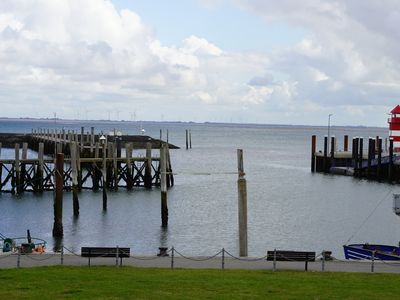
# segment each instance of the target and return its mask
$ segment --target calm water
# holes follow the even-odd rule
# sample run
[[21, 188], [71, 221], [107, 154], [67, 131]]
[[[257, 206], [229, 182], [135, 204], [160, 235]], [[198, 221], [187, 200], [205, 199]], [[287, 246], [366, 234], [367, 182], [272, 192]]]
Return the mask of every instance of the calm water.
[[[98, 130], [108, 131], [115, 128], [131, 134], [138, 134], [141, 126], [146, 130], [146, 134], [158, 138], [160, 129], [169, 130], [169, 141], [183, 148], [171, 152], [173, 170], [177, 173], [174, 187], [168, 192], [169, 224], [167, 231], [160, 228], [160, 193], [158, 189], [109, 192], [108, 212], [102, 212], [102, 192], [83, 191], [80, 195], [80, 215], [77, 219], [72, 216], [72, 196], [69, 192], [64, 194], [64, 245], [75, 250], [87, 245], [108, 246], [117, 245], [130, 247], [135, 254], [155, 254], [161, 245], [173, 246], [181, 252], [193, 255], [207, 255], [215, 253], [223, 247], [238, 255], [237, 196], [237, 175], [229, 173], [236, 171], [236, 148], [243, 148], [248, 194], [248, 218], [249, 256], [264, 256], [267, 249], [332, 250], [335, 256], [342, 257], [342, 245], [353, 235], [351, 242], [369, 242], [397, 244], [400, 239], [400, 220], [392, 212], [392, 192], [398, 192], [396, 186], [345, 177], [310, 173], [310, 136], [316, 133], [320, 149], [323, 135], [327, 133], [327, 128], [243, 125], [188, 124], [181, 123], [88, 122], [20, 121], [2, 120], [0, 124], [0, 132], [30, 132], [32, 127], [77, 129], [93, 126]], [[9, 236], [23, 236], [29, 227], [33, 235], [47, 240], [51, 248], [54, 242], [51, 236], [53, 221], [52, 192], [39, 195], [27, 193], [21, 196], [0, 194], [0, 232]], [[330, 131], [339, 138], [339, 149], [344, 134], [351, 136], [387, 136], [387, 130], [382, 128], [345, 128], [333, 127]], [[191, 129], [193, 148], [188, 151], [184, 149], [185, 129]], [[360, 227], [380, 201], [381, 203], [364, 225]], [[11, 156], [13, 152], [2, 150], [2, 157]], [[201, 172], [212, 173], [208, 175], [196, 175]]]

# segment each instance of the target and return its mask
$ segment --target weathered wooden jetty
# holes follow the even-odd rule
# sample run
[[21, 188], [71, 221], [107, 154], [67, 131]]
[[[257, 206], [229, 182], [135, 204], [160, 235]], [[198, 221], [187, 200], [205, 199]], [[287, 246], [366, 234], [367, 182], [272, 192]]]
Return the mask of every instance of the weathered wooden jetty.
[[[17, 194], [28, 191], [39, 192], [54, 190], [55, 186], [55, 162], [57, 153], [64, 153], [65, 157], [63, 167], [63, 190], [72, 190], [75, 184], [78, 190], [85, 189], [97, 190], [106, 188], [110, 190], [121, 188], [131, 189], [137, 187], [149, 188], [161, 185], [160, 168], [160, 156], [154, 155], [154, 149], [161, 149], [164, 145], [166, 149], [166, 184], [168, 188], [174, 185], [169, 149], [179, 148], [161, 140], [142, 135], [138, 136], [128, 135], [104, 135], [100, 133], [96, 134], [93, 126], [90, 132], [85, 132], [83, 126], [80, 133], [71, 130], [35, 129], [29, 134], [0, 133], [0, 192], [7, 192]], [[15, 148], [15, 157], [11, 159], [1, 159], [1, 147]], [[28, 158], [28, 148], [37, 152], [37, 158]], [[134, 156], [133, 152], [141, 149], [145, 154]]]
[[400, 153], [394, 151], [393, 138], [371, 137], [365, 139], [362, 137], [353, 137], [351, 147], [349, 147], [349, 139], [348, 135], [344, 135], [343, 146], [342, 150], [337, 149], [337, 144], [336, 137], [329, 138], [325, 136], [322, 150], [316, 150], [317, 140], [313, 134], [311, 144], [311, 172], [317, 172], [353, 176], [355, 177], [381, 181], [396, 182], [400, 182]]

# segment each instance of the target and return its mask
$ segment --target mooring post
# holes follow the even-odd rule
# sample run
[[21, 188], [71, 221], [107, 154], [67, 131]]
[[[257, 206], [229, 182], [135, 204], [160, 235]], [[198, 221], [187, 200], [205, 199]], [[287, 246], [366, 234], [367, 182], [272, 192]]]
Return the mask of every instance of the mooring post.
[[393, 179], [393, 145], [394, 141], [393, 138], [390, 138], [389, 143], [389, 158], [388, 175], [388, 179], [390, 183]]
[[186, 134], [186, 150], [188, 150], [188, 130], [187, 129], [185, 130]]
[[151, 155], [152, 149], [152, 145], [149, 141], [147, 144], [146, 142], [146, 154], [145, 167], [144, 186], [149, 189], [152, 187], [152, 159]]
[[378, 154], [377, 171], [377, 176], [378, 180], [381, 180], [382, 172], [381, 168], [382, 162], [382, 140], [383, 139], [379, 138], [377, 140], [377, 150]]
[[94, 132], [94, 127], [91, 127], [91, 132], [90, 147], [90, 152], [92, 155], [93, 151], [93, 148], [95, 139]]
[[359, 140], [359, 159], [358, 164], [359, 162], [358, 173], [359, 177], [362, 177], [363, 173], [363, 137], [360, 137]]
[[20, 182], [21, 176], [20, 178], [21, 173], [20, 164], [19, 149], [19, 145], [17, 142], [15, 145], [15, 152], [14, 171], [15, 171], [14, 176], [14, 181], [12, 189], [13, 193], [15, 193], [15, 189], [17, 194], [20, 194], [22, 189]]
[[316, 135], [312, 135], [311, 148], [311, 172], [315, 172], [315, 167], [316, 159], [315, 155], [316, 151]]
[[78, 183], [77, 152], [79, 150], [77, 145], [75, 141], [70, 144], [71, 162], [71, 168], [72, 184], [73, 204], [73, 215], [78, 217], [79, 213], [79, 209], [78, 188]]
[[64, 164], [64, 153], [58, 153], [56, 158], [55, 181], [55, 186], [54, 209], [54, 219], [53, 232], [53, 237], [62, 237], [63, 235], [62, 212], [63, 198]]
[[132, 165], [132, 145], [131, 143], [127, 143], [125, 146], [126, 152], [126, 177], [127, 183], [126, 181], [127, 189], [130, 190], [131, 190], [133, 186], [133, 182]]
[[83, 155], [84, 147], [84, 127], [81, 127], [80, 140], [80, 151]]
[[106, 145], [105, 141], [103, 141], [102, 148], [102, 162], [103, 166], [102, 171], [102, 177], [103, 181], [102, 185], [103, 191], [102, 190], [103, 200], [103, 209], [104, 211], [107, 210], [107, 171], [106, 152]]
[[38, 162], [36, 178], [37, 182], [37, 190], [40, 192], [44, 191], [43, 190], [43, 185], [44, 167], [44, 144], [42, 141], [38, 146]]
[[336, 144], [336, 140], [335, 136], [332, 136], [331, 139], [331, 143], [330, 147], [331, 145], [330, 154], [330, 167], [336, 166], [335, 165], [335, 154]]
[[161, 166], [160, 170], [161, 184], [161, 211], [162, 227], [167, 227], [168, 225], [168, 213], [167, 198], [167, 194], [166, 173], [166, 165], [167, 161], [166, 156], [166, 148], [164, 143], [160, 149], [160, 162]]
[[348, 135], [344, 135], [344, 138], [343, 151], [346, 152], [348, 151]]
[[192, 149], [192, 139], [191, 130], [189, 130], [189, 148]]
[[239, 234], [239, 255], [242, 257], [248, 257], [248, 249], [247, 226], [247, 185], [245, 177], [244, 167], [243, 160], [243, 149], [237, 149], [237, 156], [238, 178], [237, 182], [238, 188], [238, 212]]
[[323, 172], [326, 173], [328, 168], [327, 166], [328, 164], [327, 160], [328, 152], [328, 136], [324, 136], [324, 142], [323, 159]]
[[353, 137], [352, 146], [352, 166], [354, 169], [354, 176], [357, 176], [358, 168], [358, 137]]
[[368, 142], [368, 152], [367, 169], [367, 178], [370, 179], [371, 177], [371, 167], [373, 151], [373, 140], [370, 136]]

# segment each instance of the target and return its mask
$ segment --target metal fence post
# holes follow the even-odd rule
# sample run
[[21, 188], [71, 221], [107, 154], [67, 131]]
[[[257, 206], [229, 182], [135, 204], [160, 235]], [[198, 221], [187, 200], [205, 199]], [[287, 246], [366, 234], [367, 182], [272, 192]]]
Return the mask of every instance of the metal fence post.
[[322, 272], [326, 271], [325, 270], [325, 251], [326, 250], [322, 251]]
[[119, 249], [118, 244], [116, 247], [116, 267], [118, 267], [118, 263]]
[[223, 271], [225, 267], [225, 251], [223, 247], [222, 250], [222, 267], [221, 265], [222, 269]]
[[17, 264], [17, 268], [20, 268], [20, 264], [21, 252], [21, 248], [19, 248], [18, 251]]
[[273, 264], [273, 271], [276, 271], [276, 249], [274, 249]]
[[374, 267], [375, 255], [375, 251], [376, 250], [372, 251], [372, 255], [371, 266], [371, 272], [374, 272]]
[[171, 252], [171, 269], [175, 268], [174, 267], [174, 250], [175, 252], [174, 247], [172, 247]]
[[64, 263], [64, 246], [62, 246], [61, 249], [61, 265], [65, 264]]

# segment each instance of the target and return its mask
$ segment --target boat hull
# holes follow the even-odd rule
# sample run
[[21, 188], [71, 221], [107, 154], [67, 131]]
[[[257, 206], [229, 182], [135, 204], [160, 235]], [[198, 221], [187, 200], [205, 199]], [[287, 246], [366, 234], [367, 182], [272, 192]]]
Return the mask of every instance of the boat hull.
[[344, 250], [345, 258], [349, 260], [370, 260], [374, 257], [375, 260], [396, 261], [400, 261], [400, 248], [395, 246], [374, 244], [353, 244], [351, 245], [344, 245]]

